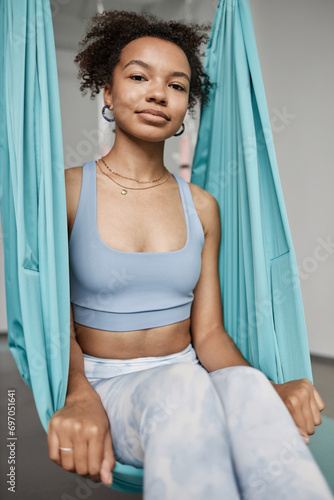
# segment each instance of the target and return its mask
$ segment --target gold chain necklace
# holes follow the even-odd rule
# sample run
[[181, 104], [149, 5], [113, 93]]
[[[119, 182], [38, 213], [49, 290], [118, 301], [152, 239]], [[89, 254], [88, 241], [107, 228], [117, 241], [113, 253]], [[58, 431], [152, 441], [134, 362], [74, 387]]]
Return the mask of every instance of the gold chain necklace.
[[[165, 172], [163, 172], [163, 173], [159, 178], [152, 181], [140, 181], [136, 179], [129, 177], [124, 176], [112, 170], [106, 163], [103, 159], [102, 157], [101, 159], [100, 159], [109, 170], [110, 171], [115, 174], [123, 178], [136, 181], [138, 183], [153, 183], [159, 181], [165, 174]], [[167, 170], [166, 167], [164, 167], [165, 171]]]
[[[167, 181], [170, 174], [170, 172], [166, 169], [167, 173], [166, 177], [160, 184], [146, 187], [138, 188], [134, 188], [126, 187], [120, 184], [114, 180], [114, 179], [104, 172], [102, 170], [100, 166], [99, 161], [98, 164], [100, 171], [115, 183], [121, 187], [123, 188], [121, 192], [122, 195], [126, 195], [127, 193], [127, 189], [138, 190], [142, 190], [152, 188], [160, 185]], [[151, 182], [156, 182], [154, 181], [148, 181]]]

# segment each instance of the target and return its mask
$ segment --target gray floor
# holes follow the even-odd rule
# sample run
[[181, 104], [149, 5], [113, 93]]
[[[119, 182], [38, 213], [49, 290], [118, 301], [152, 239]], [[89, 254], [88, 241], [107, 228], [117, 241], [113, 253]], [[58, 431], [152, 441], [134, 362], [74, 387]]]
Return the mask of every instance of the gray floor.
[[[112, 499], [119, 500], [134, 499], [142, 499], [142, 495], [126, 494], [111, 490], [102, 485], [90, 487], [92, 483], [64, 470], [49, 460], [46, 434], [40, 422], [31, 392], [28, 386], [23, 382], [7, 344], [7, 339], [6, 335], [0, 335], [0, 363], [1, 371], [0, 386], [1, 390], [0, 405], [1, 418], [0, 422], [1, 440], [0, 467], [1, 473], [0, 498], [6, 500], [13, 497], [11, 493], [7, 491], [7, 474], [10, 468], [7, 463], [8, 453], [6, 446], [7, 431], [6, 427], [7, 403], [7, 390], [15, 388], [16, 392], [16, 434], [17, 438], [16, 455], [16, 487], [15, 500], [69, 500], [84, 499], [95, 500]], [[334, 400], [332, 392], [334, 385], [334, 360], [328, 360], [317, 357], [312, 357], [314, 384], [324, 400], [326, 407], [322, 414], [334, 418]]]

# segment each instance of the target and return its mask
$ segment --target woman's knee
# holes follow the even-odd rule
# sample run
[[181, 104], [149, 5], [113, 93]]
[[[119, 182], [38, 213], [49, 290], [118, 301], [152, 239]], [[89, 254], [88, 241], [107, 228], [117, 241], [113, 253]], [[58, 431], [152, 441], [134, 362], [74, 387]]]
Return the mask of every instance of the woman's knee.
[[201, 396], [208, 391], [215, 391], [207, 371], [201, 365], [182, 362], [168, 365], [156, 367], [151, 372], [145, 380], [143, 380], [139, 389], [141, 402], [143, 399], [143, 393], [145, 393], [145, 400], [146, 412], [150, 406], [150, 410], [159, 413], [162, 408], [162, 413], [170, 414], [174, 413], [176, 409], [181, 407], [190, 403], [194, 405], [196, 400], [201, 400]]
[[219, 369], [209, 373], [210, 378], [213, 380], [217, 380], [220, 378], [222, 378], [230, 384], [237, 384], [243, 381], [247, 380], [248, 383], [259, 385], [267, 385], [271, 386], [271, 384], [266, 376], [263, 372], [256, 368], [251, 366], [239, 365], [241, 366], [235, 366]]
[[170, 432], [174, 433], [177, 429], [192, 426], [196, 429], [198, 425], [202, 430], [203, 423], [208, 422], [212, 425], [215, 420], [218, 429], [222, 428], [223, 411], [218, 396], [207, 372], [201, 365], [181, 362], [159, 367], [150, 375], [151, 383], [149, 384], [151, 395], [142, 414], [140, 426], [140, 432], [142, 439], [153, 434], [156, 430], [161, 429], [166, 433]]
[[177, 388], [187, 390], [192, 386], [196, 386], [205, 384], [210, 385], [211, 381], [208, 373], [201, 365], [184, 362], [176, 363], [159, 367], [154, 376], [155, 382], [160, 386], [164, 386], [170, 388]]

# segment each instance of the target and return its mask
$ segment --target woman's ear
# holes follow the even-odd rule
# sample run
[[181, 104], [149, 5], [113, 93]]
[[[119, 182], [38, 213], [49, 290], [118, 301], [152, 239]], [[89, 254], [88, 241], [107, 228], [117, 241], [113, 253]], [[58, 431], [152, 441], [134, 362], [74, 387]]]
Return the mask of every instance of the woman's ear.
[[111, 89], [111, 85], [108, 83], [106, 84], [105, 85], [103, 91], [103, 97], [104, 103], [105, 105], [109, 105], [109, 109], [112, 110], [113, 108], [113, 102]]

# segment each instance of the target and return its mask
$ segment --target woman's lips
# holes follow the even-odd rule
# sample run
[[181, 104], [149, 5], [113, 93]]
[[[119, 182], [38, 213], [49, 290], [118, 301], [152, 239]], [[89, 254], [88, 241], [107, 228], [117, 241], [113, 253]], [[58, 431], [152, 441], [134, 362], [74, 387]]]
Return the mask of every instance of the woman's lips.
[[146, 112], [142, 112], [137, 114], [140, 115], [144, 118], [149, 121], [157, 122], [161, 122], [160, 123], [168, 121], [167, 119], [162, 116], [156, 115], [151, 114], [153, 113]]

